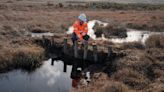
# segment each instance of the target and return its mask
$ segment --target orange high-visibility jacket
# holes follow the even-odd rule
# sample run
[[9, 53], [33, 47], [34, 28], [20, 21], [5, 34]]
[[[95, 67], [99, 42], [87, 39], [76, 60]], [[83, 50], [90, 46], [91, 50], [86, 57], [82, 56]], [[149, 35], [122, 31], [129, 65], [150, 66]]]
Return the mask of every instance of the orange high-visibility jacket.
[[74, 29], [74, 33], [80, 38], [78, 39], [82, 40], [85, 33], [86, 35], [88, 31], [88, 25], [89, 24], [85, 23], [82, 25], [80, 25], [80, 21], [79, 20], [77, 21], [73, 24]]

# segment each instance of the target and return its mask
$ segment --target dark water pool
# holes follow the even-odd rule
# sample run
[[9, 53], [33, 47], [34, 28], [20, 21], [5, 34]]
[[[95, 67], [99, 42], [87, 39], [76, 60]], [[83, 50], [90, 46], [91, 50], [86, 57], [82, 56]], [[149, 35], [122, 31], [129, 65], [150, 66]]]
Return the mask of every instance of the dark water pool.
[[45, 61], [43, 65], [41, 67], [30, 73], [20, 70], [15, 70], [5, 73], [1, 73], [0, 76], [0, 92], [67, 92], [71, 91], [72, 87], [72, 79], [70, 78], [71, 70], [72, 70], [72, 66], [71, 65], [67, 65], [67, 71], [65, 72], [63, 72], [63, 69], [64, 65], [62, 61], [55, 61], [52, 67], [51, 63], [51, 59], [50, 59], [46, 61]]

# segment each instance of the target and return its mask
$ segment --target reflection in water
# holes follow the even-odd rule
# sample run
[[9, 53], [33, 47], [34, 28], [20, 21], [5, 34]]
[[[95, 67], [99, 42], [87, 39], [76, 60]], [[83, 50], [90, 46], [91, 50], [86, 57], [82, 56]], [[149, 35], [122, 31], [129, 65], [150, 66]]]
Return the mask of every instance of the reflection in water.
[[70, 77], [72, 75], [70, 75], [72, 67], [71, 65], [67, 65], [64, 73], [63, 70], [64, 65], [62, 61], [57, 61], [53, 62], [53, 66], [51, 65], [52, 63], [50, 58], [47, 62], [46, 60], [43, 65], [39, 68], [33, 72], [31, 73], [23, 72], [20, 70], [16, 70], [6, 73], [0, 74], [0, 92], [37, 92], [35, 91], [42, 92], [68, 92], [72, 89], [71, 84], [72, 81]]
[[6, 73], [4, 73], [0, 74], [0, 92], [37, 92], [35, 91], [42, 92], [70, 92], [72, 87], [77, 87], [81, 79], [85, 77], [86, 76], [82, 75], [82, 70], [88, 65], [82, 61], [63, 62], [59, 60], [56, 60], [50, 59], [46, 61], [45, 61], [42, 66], [31, 73], [20, 71], [22, 70], [16, 70]]
[[[62, 63], [64, 64], [63, 68], [63, 72], [67, 72], [67, 65], [72, 65], [71, 74], [70, 72], [70, 77], [72, 80], [72, 87], [73, 87], [77, 88], [80, 81], [83, 76], [82, 75], [82, 68], [84, 68], [85, 64], [83, 61], [76, 61], [68, 62], [66, 61]], [[54, 60], [52, 58], [51, 65], [53, 65], [54, 64]]]

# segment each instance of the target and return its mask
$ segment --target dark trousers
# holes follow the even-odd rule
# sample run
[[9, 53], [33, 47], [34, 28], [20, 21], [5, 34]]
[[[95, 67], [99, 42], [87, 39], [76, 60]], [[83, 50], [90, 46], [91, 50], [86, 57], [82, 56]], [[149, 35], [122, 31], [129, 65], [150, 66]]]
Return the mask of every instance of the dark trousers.
[[74, 42], [78, 40], [79, 39], [77, 35], [74, 33], [73, 33], [71, 38], [74, 45]]
[[[77, 35], [74, 33], [73, 33], [71, 38], [74, 45], [74, 42], [78, 40], [79, 39]], [[88, 41], [90, 37], [88, 35], [84, 35], [86, 36], [83, 36], [83, 39], [87, 42]]]

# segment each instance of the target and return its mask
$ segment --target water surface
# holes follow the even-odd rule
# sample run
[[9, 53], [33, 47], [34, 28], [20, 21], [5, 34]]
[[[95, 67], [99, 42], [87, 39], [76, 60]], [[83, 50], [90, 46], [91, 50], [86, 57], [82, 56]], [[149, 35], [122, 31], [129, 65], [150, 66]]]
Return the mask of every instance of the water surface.
[[63, 69], [64, 65], [62, 61], [55, 61], [53, 67], [51, 64], [51, 59], [50, 59], [46, 61], [45, 61], [41, 67], [30, 73], [26, 72], [27, 71], [18, 70], [14, 70], [7, 73], [4, 73], [0, 74], [0, 92], [68, 92], [71, 90], [72, 86], [72, 80], [70, 77], [71, 72], [72, 68], [72, 66], [71, 65], [67, 65], [67, 72], [63, 72]]

